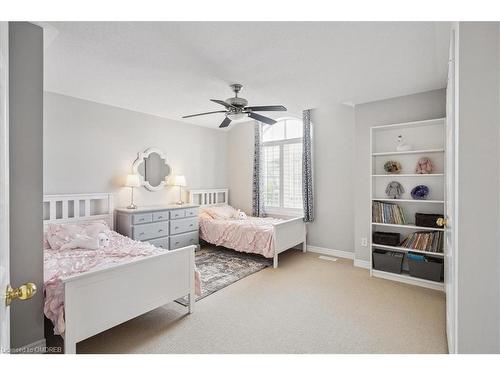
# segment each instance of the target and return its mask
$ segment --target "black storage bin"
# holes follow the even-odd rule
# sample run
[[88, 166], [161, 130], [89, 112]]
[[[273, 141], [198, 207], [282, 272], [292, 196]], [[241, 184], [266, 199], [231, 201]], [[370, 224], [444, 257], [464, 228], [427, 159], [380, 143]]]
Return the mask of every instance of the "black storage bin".
[[426, 261], [418, 261], [408, 258], [408, 263], [410, 276], [411, 276], [438, 282], [441, 281], [444, 273], [444, 264], [443, 259], [434, 258], [430, 257], [425, 257]]
[[372, 254], [373, 262], [373, 267], [378, 270], [383, 271], [401, 274], [402, 270], [402, 265], [404, 257], [403, 253], [396, 252], [383, 250], [379, 249], [375, 249]]
[[443, 218], [443, 214], [433, 214], [419, 213], [415, 213], [415, 226], [428, 227], [436, 228], [440, 227], [436, 223], [439, 218]]
[[398, 246], [400, 243], [400, 233], [381, 232], [375, 231], [372, 236], [372, 240], [374, 244], [393, 246]]

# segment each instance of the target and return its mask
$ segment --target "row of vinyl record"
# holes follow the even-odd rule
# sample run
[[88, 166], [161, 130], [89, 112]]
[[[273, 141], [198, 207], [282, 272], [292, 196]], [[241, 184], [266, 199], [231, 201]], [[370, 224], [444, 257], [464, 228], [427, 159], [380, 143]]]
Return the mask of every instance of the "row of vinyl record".
[[389, 224], [408, 224], [405, 216], [404, 211], [401, 207], [396, 204], [374, 201], [372, 205], [372, 222], [384, 223]]
[[426, 232], [414, 232], [404, 239], [400, 246], [402, 247], [429, 252], [442, 253], [443, 251], [443, 232], [435, 231], [430, 231]]

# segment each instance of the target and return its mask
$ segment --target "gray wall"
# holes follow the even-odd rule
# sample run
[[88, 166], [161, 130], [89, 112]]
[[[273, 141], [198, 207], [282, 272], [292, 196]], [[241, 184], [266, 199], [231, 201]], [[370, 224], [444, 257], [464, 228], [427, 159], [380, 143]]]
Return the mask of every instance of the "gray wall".
[[459, 90], [458, 151], [459, 166], [458, 171], [458, 191], [459, 197], [457, 211], [458, 246], [456, 250], [458, 267], [457, 345], [459, 353], [500, 353], [499, 331], [500, 327], [500, 265], [499, 253], [500, 249], [499, 232], [500, 224], [498, 208], [500, 204], [499, 166], [500, 154], [499, 128], [500, 124], [499, 105], [499, 34], [498, 23], [459, 23]]
[[370, 169], [369, 147], [370, 127], [380, 125], [446, 117], [446, 94], [445, 89], [432, 91], [358, 105], [355, 108], [355, 134], [356, 142], [354, 176], [354, 209], [355, 215], [354, 226], [355, 258], [369, 261], [369, 248], [361, 246], [361, 239], [369, 236], [370, 230], [371, 214], [369, 209], [370, 205], [370, 187], [366, 180]]
[[[124, 206], [129, 204], [130, 196], [130, 188], [123, 187], [125, 174], [131, 173], [131, 167], [139, 152], [151, 147], [160, 148], [166, 155], [168, 162], [176, 174], [184, 174], [189, 188], [227, 187], [227, 167], [226, 163], [227, 143], [227, 133], [128, 110], [57, 94], [46, 92], [44, 110], [44, 194], [71, 193], [116, 192], [116, 206]], [[157, 192], [151, 192], [142, 187], [136, 190], [135, 199], [137, 205], [171, 203], [178, 200], [178, 188], [167, 188]]]
[[9, 106], [10, 118], [9, 122], [10, 140], [10, 237], [11, 251], [10, 258], [11, 285], [16, 286], [31, 281], [38, 285], [38, 293], [30, 300], [13, 302], [11, 309], [11, 347], [17, 348], [40, 340], [44, 338], [42, 301], [43, 293], [42, 212], [42, 194], [43, 172], [42, 158], [43, 116], [43, 33], [41, 28], [32, 24], [23, 22], [10, 22], [9, 27]]
[[[315, 205], [316, 217], [313, 223], [308, 224], [308, 245], [353, 252], [353, 191], [352, 186], [354, 155], [354, 111], [352, 107], [327, 103], [314, 110], [312, 114], [314, 151]], [[253, 122], [236, 124], [229, 132], [228, 145], [228, 175], [230, 194], [230, 203], [246, 212], [251, 214], [254, 140], [254, 126]]]

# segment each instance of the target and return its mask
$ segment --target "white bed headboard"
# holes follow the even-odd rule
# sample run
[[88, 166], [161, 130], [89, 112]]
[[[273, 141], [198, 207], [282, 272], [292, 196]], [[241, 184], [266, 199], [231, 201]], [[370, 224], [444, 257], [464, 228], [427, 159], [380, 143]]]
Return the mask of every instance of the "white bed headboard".
[[189, 199], [190, 203], [202, 206], [206, 206], [220, 204], [228, 204], [228, 191], [227, 187], [222, 189], [202, 189], [190, 190], [189, 195]]
[[44, 226], [49, 223], [64, 223], [81, 222], [97, 220], [105, 220], [109, 225], [113, 229], [113, 195], [109, 193], [93, 193], [91, 194], [74, 194], [52, 195], [44, 195], [43, 200], [43, 220]]

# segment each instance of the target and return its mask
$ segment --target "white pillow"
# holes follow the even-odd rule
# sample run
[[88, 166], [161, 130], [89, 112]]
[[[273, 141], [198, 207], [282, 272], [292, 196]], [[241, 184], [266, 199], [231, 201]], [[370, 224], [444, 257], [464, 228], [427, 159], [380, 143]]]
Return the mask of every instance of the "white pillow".
[[217, 206], [213, 206], [205, 207], [204, 210], [206, 212], [215, 219], [220, 219], [225, 220], [237, 217], [238, 213], [238, 211], [231, 206], [229, 205], [224, 204], [224, 205]]

